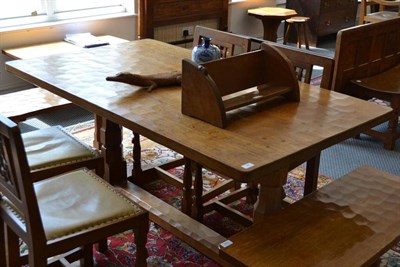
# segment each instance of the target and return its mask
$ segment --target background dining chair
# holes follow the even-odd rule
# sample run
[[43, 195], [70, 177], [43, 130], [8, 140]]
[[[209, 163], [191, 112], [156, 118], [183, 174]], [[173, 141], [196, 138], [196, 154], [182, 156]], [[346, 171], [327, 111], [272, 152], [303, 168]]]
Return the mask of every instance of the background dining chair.
[[[94, 169], [98, 175], [102, 176], [104, 167], [103, 159], [97, 149], [93, 149], [70, 134], [61, 126], [57, 126], [32, 131], [22, 134], [26, 152], [28, 157], [28, 161], [34, 180], [55, 175], [63, 172], [81, 167], [86, 167], [90, 169]], [[53, 113], [59, 110], [73, 107], [74, 105], [70, 102], [41, 88], [34, 88], [21, 91], [0, 96], [0, 113], [16, 123], [20, 123], [28, 119], [40, 115]]]
[[[93, 266], [92, 244], [109, 236], [125, 231], [133, 229], [135, 235], [136, 249], [136, 266], [146, 266], [147, 251], [145, 247], [149, 225], [148, 212], [142, 209], [121, 195], [108, 183], [88, 169], [84, 168], [41, 180], [36, 183], [32, 177], [19, 128], [15, 123], [0, 114], [0, 242], [0, 266], [20, 266], [29, 262], [29, 266], [46, 266], [49, 257], [71, 252], [66, 258], [58, 256], [50, 260], [58, 260], [63, 261], [80, 259], [84, 266]], [[28, 256], [22, 258], [19, 254], [19, 237], [28, 245]]]
[[[390, 19], [395, 18], [400, 16], [400, 0], [362, 0], [361, 2], [360, 11], [360, 15], [359, 24], [362, 24], [372, 22], [376, 22]], [[372, 6], [376, 4], [380, 5], [379, 6], [379, 10], [378, 11], [372, 10], [368, 14], [368, 7], [372, 8]], [[398, 11], [387, 10], [388, 8], [392, 8], [393, 7], [397, 7]]]
[[207, 37], [211, 38], [211, 43], [219, 47], [221, 52], [221, 57], [224, 58], [228, 57], [242, 53], [249, 52], [251, 48], [250, 38], [238, 35], [231, 33], [218, 30], [201, 26], [196, 26], [194, 30], [193, 39], [193, 46], [196, 46], [202, 43], [201, 37]]
[[305, 51], [298, 48], [289, 46], [274, 42], [266, 41], [269, 44], [273, 46], [287, 56], [292, 63], [296, 73], [298, 80], [308, 84], [312, 83], [312, 77], [319, 77], [316, 73], [316, 69], [322, 70], [319, 86], [326, 89], [330, 89], [331, 87], [333, 73], [334, 61], [332, 57], [325, 55], [312, 51]]

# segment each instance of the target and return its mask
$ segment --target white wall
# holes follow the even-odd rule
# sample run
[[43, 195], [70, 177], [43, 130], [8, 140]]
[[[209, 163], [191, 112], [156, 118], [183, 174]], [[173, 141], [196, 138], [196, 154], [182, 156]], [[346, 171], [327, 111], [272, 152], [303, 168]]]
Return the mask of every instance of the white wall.
[[238, 34], [242, 34], [252, 36], [259, 38], [262, 38], [263, 34], [263, 28], [261, 20], [258, 19], [247, 14], [247, 10], [249, 9], [261, 7], [274, 6], [276, 5], [276, 0], [252, 0], [248, 1], [239, 1], [231, 3], [229, 11], [229, 30], [233, 32]]
[[[129, 40], [135, 40], [137, 35], [137, 16], [128, 16], [119, 18], [80, 22], [69, 23], [37, 28], [34, 29], [0, 32], [0, 49], [12, 48], [42, 43], [62, 40], [67, 33], [86, 32], [90, 32], [96, 35], [112, 35]], [[229, 30], [233, 32], [258, 37], [262, 37], [263, 31], [261, 21], [253, 17], [247, 16], [247, 9], [265, 6], [275, 6], [276, 0], [236, 0], [238, 1], [230, 4], [229, 11]], [[17, 78], [4, 70], [4, 62], [11, 59], [1, 53], [0, 58], [0, 94], [25, 88], [32, 86]], [[277, 0], [277, 1], [281, 2], [285, 0]]]

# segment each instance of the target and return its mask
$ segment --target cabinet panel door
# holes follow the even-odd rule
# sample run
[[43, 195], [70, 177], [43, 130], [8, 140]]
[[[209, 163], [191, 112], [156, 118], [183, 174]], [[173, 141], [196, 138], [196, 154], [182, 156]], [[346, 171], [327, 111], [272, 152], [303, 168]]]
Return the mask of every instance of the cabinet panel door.
[[203, 14], [218, 13], [223, 11], [223, 1], [219, 0], [204, 0], [200, 2], [195, 0], [184, 1], [159, 1], [155, 2], [154, 7], [154, 22], [158, 21], [171, 20], [178, 18], [185, 17], [202, 16]]

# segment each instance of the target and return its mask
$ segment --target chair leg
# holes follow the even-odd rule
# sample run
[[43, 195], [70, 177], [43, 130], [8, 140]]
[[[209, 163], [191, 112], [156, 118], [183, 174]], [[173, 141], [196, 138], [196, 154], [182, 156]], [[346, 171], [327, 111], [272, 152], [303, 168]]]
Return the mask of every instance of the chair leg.
[[102, 253], [104, 253], [108, 250], [108, 246], [107, 239], [103, 239], [105, 240], [100, 240], [98, 243], [98, 251]]
[[133, 230], [135, 236], [136, 252], [136, 262], [135, 266], [139, 267], [143, 267], [147, 266], [147, 264], [148, 252], [146, 248], [147, 240], [147, 236], [149, 229], [149, 224], [147, 219], [145, 223], [141, 223], [137, 226]]
[[94, 263], [93, 258], [93, 244], [89, 244], [82, 247], [82, 257], [80, 260], [80, 265], [86, 267], [92, 267]]
[[7, 253], [7, 259], [8, 265], [4, 265], [7, 266], [21, 266], [19, 247], [19, 237], [6, 225], [4, 229], [5, 229], [5, 237]]
[[360, 11], [360, 15], [358, 24], [360, 25], [364, 24], [364, 18], [366, 14], [367, 10], [367, 7], [366, 0], [361, 0]]

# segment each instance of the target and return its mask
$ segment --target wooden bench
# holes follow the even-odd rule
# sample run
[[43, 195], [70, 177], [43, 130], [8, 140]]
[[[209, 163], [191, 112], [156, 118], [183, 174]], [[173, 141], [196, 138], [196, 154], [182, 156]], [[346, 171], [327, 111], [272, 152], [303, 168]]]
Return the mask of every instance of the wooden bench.
[[235, 266], [358, 266], [366, 266], [371, 265], [379, 261], [381, 255], [393, 246], [400, 238], [400, 178], [370, 167], [361, 167], [291, 205], [284, 210], [262, 220], [220, 244], [220, 256]]
[[[365, 133], [383, 141], [385, 149], [393, 150], [396, 141], [400, 136], [397, 131], [398, 117], [400, 114], [400, 75], [397, 69], [392, 69], [400, 65], [400, 16], [399, 18], [357, 26], [339, 31], [336, 42], [335, 53], [335, 63], [332, 87], [333, 90], [354, 96], [363, 99], [379, 98], [390, 102], [394, 112], [389, 124], [389, 128], [383, 133], [372, 130]], [[374, 77], [369, 80], [368, 77]]]
[[0, 95], [0, 113], [1, 113], [16, 122], [25, 121], [27, 118], [56, 111], [65, 108], [75, 106], [71, 102], [48, 91], [42, 88], [36, 88], [38, 87]]

